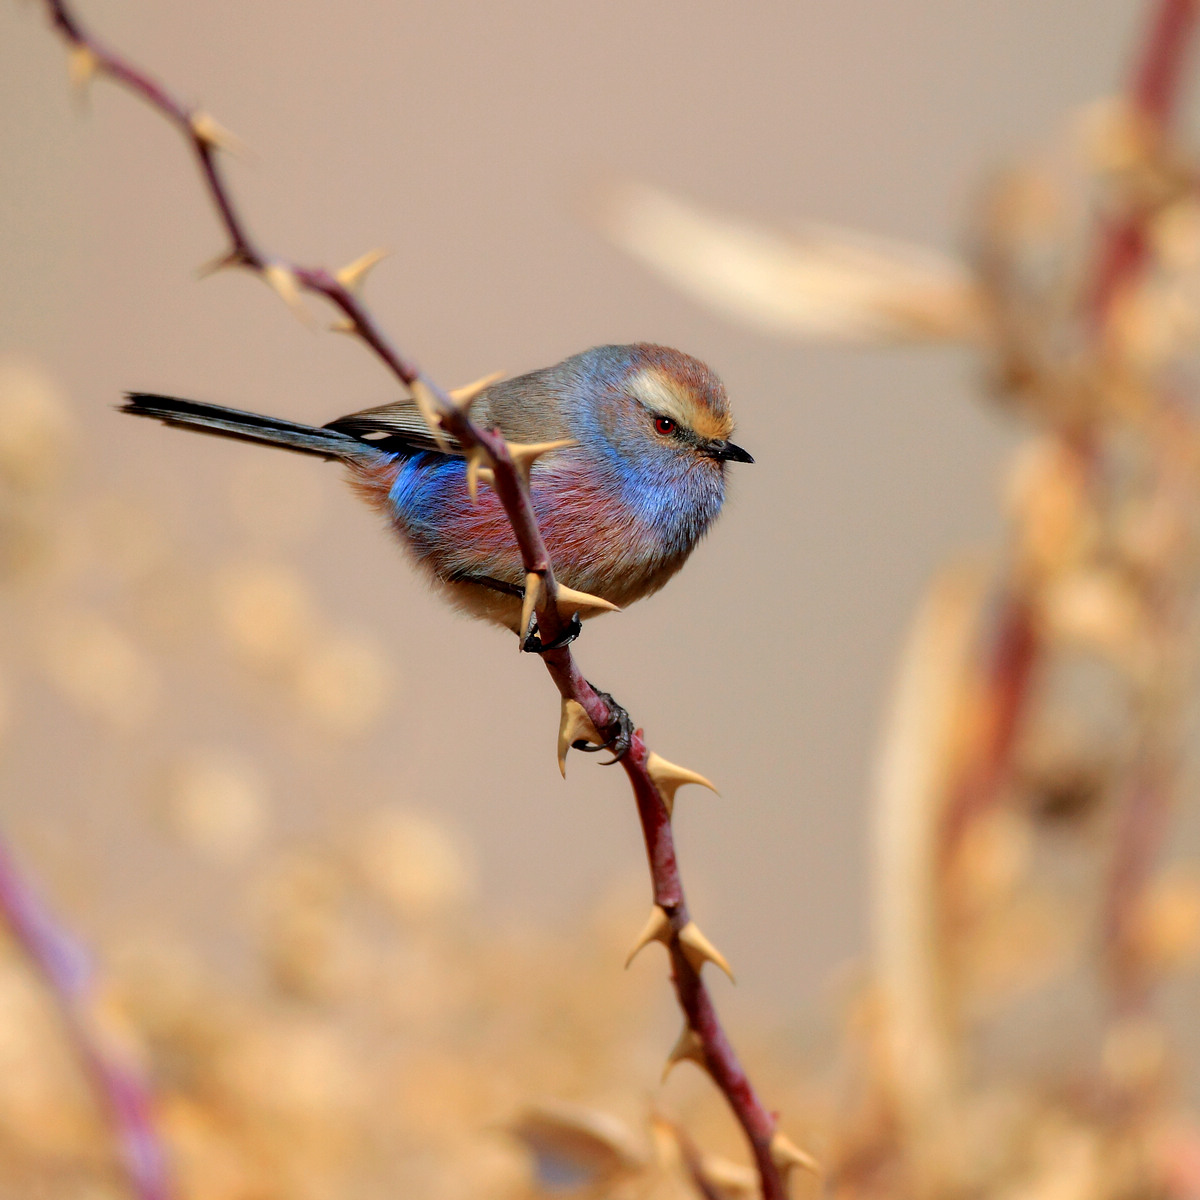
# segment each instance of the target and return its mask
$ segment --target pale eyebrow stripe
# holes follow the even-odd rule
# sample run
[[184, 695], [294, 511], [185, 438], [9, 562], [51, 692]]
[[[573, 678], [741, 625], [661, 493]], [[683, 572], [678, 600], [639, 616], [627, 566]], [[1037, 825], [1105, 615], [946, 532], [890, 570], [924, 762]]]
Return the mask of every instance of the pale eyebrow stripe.
[[719, 439], [728, 437], [732, 431], [732, 420], [726, 415], [713, 414], [695, 402], [689, 394], [681, 394], [676, 384], [652, 368], [644, 368], [631, 378], [630, 389], [651, 411], [674, 419], [680, 427], [703, 439]]
[[648, 368], [644, 368], [632, 377], [630, 386], [632, 391], [655, 412], [670, 417], [687, 428], [691, 428], [695, 419], [694, 407], [681, 398], [675, 390], [658, 372]]

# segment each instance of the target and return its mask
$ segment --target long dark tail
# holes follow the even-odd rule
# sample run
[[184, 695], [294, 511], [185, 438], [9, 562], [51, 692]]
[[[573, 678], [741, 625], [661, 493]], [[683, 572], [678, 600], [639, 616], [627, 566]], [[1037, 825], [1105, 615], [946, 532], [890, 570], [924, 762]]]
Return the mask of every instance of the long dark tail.
[[221, 406], [154, 394], [128, 393], [121, 410], [135, 415], [157, 418], [170, 425], [191, 429], [198, 432], [276, 446], [333, 460], [372, 457], [379, 453], [376, 448], [347, 433], [305, 425]]

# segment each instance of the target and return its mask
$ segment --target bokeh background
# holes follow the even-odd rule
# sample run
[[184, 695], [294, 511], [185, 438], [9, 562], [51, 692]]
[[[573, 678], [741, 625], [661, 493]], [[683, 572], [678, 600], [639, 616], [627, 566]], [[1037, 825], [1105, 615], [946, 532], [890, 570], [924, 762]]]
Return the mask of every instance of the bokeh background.
[[[967, 360], [938, 350], [868, 351], [783, 345], [736, 329], [675, 296], [606, 244], [587, 220], [591, 188], [615, 177], [640, 177], [777, 224], [812, 217], [955, 249], [981, 173], [1041, 141], [1071, 108], [1113, 90], [1122, 78], [1141, 12], [1129, 3], [765, 4], [744, 15], [715, 4], [435, 6], [96, 3], [82, 15], [110, 41], [203, 104], [253, 149], [233, 180], [256, 234], [281, 253], [339, 264], [378, 244], [395, 251], [369, 282], [371, 302], [400, 343], [448, 387], [498, 368], [520, 373], [603, 341], [656, 340], [696, 353], [723, 375], [756, 466], [736, 472], [727, 513], [674, 586], [622, 617], [590, 625], [581, 660], [595, 680], [618, 695], [665, 753], [716, 780], [723, 798], [687, 797], [678, 826], [696, 906], [719, 945], [733, 947], [746, 992], [792, 1010], [864, 942], [865, 799], [878, 725], [901, 633], [934, 563], [995, 535], [999, 461], [1010, 436], [1005, 418], [981, 408]], [[196, 744], [259, 764], [269, 776], [271, 826], [292, 830], [328, 820], [324, 794], [335, 783], [340, 807], [393, 797], [440, 814], [476, 847], [482, 905], [542, 920], [568, 917], [618, 878], [640, 879], [638, 832], [619, 782], [579, 760], [564, 786], [552, 764], [557, 704], [535, 662], [519, 661], [508, 639], [442, 611], [331, 468], [173, 433], [113, 412], [122, 389], [173, 391], [319, 422], [388, 397], [391, 383], [358, 346], [310, 332], [254, 280], [227, 274], [196, 283], [196, 268], [223, 248], [190, 160], [160, 119], [108, 86], [73, 104], [60, 47], [35, 6], [3, 6], [0, 134], [3, 349], [49, 373], [79, 430], [64, 454], [68, 488], [100, 491], [154, 523], [203, 588], [220, 567], [277, 565], [300, 574], [326, 622], [369, 638], [387, 681], [379, 716], [349, 740], [297, 735], [265, 753], [257, 727], [276, 698], [237, 683], [202, 651], [209, 630], [193, 629], [195, 657], [154, 684], [154, 700], [100, 756], [52, 693], [11, 715], [3, 768], [13, 837], [62, 841], [97, 887], [119, 876], [133, 906], [215, 920], [229, 891], [220, 870], [185, 869], [134, 827], [154, 766]], [[34, 657], [40, 632], [6, 620], [4, 641]]]
[[[738, 329], [678, 297], [605, 242], [593, 219], [597, 188], [633, 176], [776, 225], [814, 217], [954, 251], [981, 180], [1122, 79], [1142, 13], [1130, 2], [902, 3], [632, 4], [401, 5], [90, 0], [80, 15], [106, 39], [205, 107], [252, 148], [231, 174], [254, 234], [283, 255], [337, 265], [379, 244], [394, 251], [367, 284], [371, 305], [402, 347], [449, 387], [499, 368], [516, 374], [604, 341], [660, 340], [706, 359], [726, 380], [754, 466], [735, 471], [727, 513], [679, 578], [660, 596], [590, 626], [578, 649], [588, 677], [620, 698], [664, 754], [716, 780], [722, 797], [683, 793], [675, 819], [694, 912], [739, 971], [739, 991], [717, 984], [729, 1026], [816, 1028], [840, 969], [866, 946], [867, 797], [879, 726], [901, 636], [932, 569], [954, 551], [996, 542], [1001, 463], [1016, 437], [1008, 416], [983, 404], [972, 362], [955, 351], [789, 345]], [[97, 945], [116, 927], [168, 935], [242, 970], [249, 864], [264, 847], [394, 832], [445, 867], [433, 880], [486, 927], [570, 930], [599, 905], [639, 912], [645, 888], [638, 830], [621, 780], [576, 756], [563, 784], [553, 763], [558, 704], [537, 662], [517, 657], [512, 639], [443, 610], [330, 467], [130, 421], [113, 410], [124, 388], [189, 395], [317, 422], [390, 397], [393, 385], [362, 347], [305, 327], [256, 280], [230, 272], [197, 282], [196, 269], [223, 246], [189, 157], [160, 117], [103, 83], [81, 103], [66, 86], [65, 55], [36, 4], [3, 4], [0, 17], [0, 380], [41, 396], [34, 450], [51, 539], [11, 522], [4, 549], [17, 581], [0, 597], [5, 706], [0, 759], [5, 831], [71, 926]], [[643, 961], [628, 986], [664, 987], [660, 962]]]

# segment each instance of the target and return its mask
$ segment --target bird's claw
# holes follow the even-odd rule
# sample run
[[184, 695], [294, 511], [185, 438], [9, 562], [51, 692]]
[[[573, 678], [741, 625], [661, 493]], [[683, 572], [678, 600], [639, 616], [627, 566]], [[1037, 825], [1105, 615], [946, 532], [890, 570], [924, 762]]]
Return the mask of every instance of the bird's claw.
[[612, 736], [602, 744], [597, 745], [579, 739], [573, 743], [573, 748], [590, 753], [596, 753], [603, 750], [611, 750], [613, 758], [600, 764], [605, 766], [614, 765], [620, 761], [630, 749], [634, 730], [633, 723], [627, 711], [608, 693], [602, 691], [589, 684], [597, 695], [606, 703], [612, 716], [610, 722], [600, 734], [612, 732]]
[[[588, 753], [595, 753], [604, 750], [612, 751], [613, 758], [599, 765], [610, 766], [621, 761], [631, 748], [634, 729], [633, 723], [627, 711], [608, 693], [602, 691], [589, 684], [597, 696], [605, 702], [611, 715], [608, 724], [600, 731], [601, 735], [610, 734], [605, 742], [597, 745], [581, 739], [572, 742], [572, 748]], [[538, 633], [536, 614], [532, 618], [529, 630], [521, 645], [522, 651], [541, 654], [567, 646], [577, 638], [582, 630], [582, 624], [578, 613], [574, 613], [567, 623], [563, 633], [551, 643], [543, 644]]]
[[525, 652], [542, 654], [552, 650], [560, 649], [572, 643], [582, 633], [582, 624], [578, 613], [574, 613], [566, 624], [564, 631], [559, 637], [549, 644], [543, 644], [538, 633], [536, 614], [532, 619], [529, 630], [520, 648]]

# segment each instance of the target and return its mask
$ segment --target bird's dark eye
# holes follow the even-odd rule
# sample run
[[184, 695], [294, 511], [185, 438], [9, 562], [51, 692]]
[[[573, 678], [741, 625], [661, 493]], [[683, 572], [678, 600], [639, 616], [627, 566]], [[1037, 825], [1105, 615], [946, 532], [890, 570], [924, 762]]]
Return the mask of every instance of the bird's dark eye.
[[655, 418], [654, 424], [657, 432], [661, 435], [668, 436], [674, 433], [677, 427], [675, 421], [667, 417], [660, 416]]

